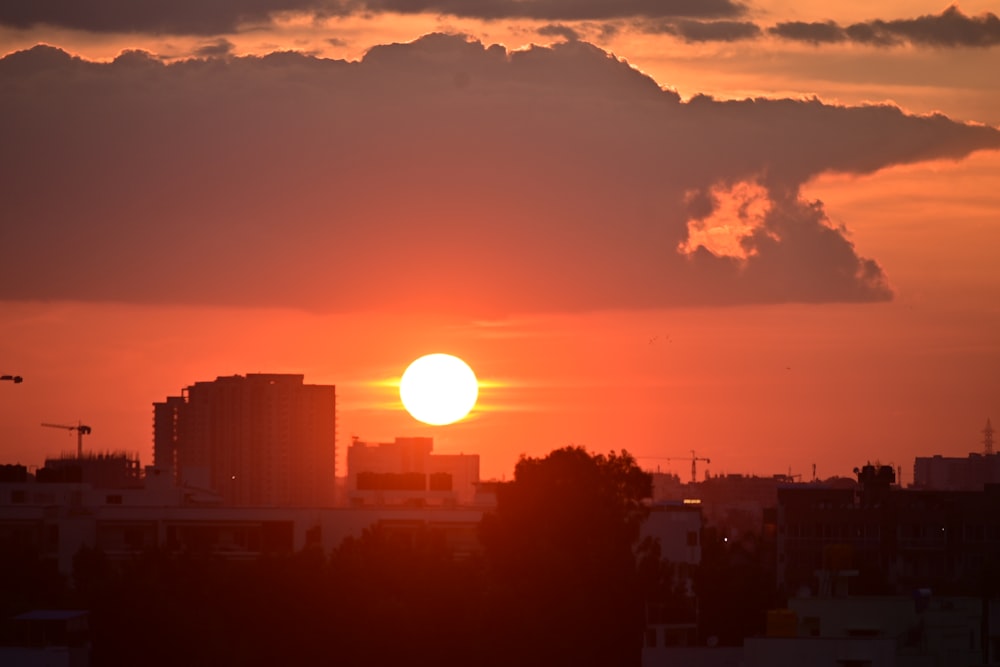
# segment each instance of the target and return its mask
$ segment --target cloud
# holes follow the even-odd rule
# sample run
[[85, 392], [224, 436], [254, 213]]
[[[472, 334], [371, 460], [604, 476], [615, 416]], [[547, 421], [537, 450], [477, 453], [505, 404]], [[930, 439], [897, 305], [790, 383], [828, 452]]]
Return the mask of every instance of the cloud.
[[243, 23], [266, 21], [275, 13], [290, 11], [313, 11], [325, 4], [322, 0], [149, 0], [138, 2], [123, 0], [6, 0], [0, 4], [0, 25], [18, 28], [46, 25], [93, 32], [213, 35], [235, 32]]
[[991, 47], [1000, 43], [1000, 20], [993, 12], [970, 17], [951, 5], [939, 15], [925, 15], [910, 19], [884, 20], [879, 19], [842, 26], [834, 22], [780, 22], [765, 29], [752, 22], [737, 20], [748, 12], [744, 3], [733, 0], [212, 0], [152, 0], [141, 2], [114, 0], [6, 0], [0, 4], [0, 25], [20, 30], [43, 25], [100, 33], [135, 33], [191, 35], [210, 37], [233, 34], [252, 26], [271, 23], [279, 14], [301, 14], [317, 17], [370, 16], [384, 13], [445, 15], [474, 20], [531, 20], [553, 22], [540, 30], [560, 29], [563, 36], [580, 31], [567, 23], [600, 21], [609, 33], [620, 29], [622, 21], [642, 32], [674, 35], [688, 42], [756, 40], [765, 32], [783, 39], [821, 44], [849, 41], [876, 46], [889, 46], [906, 43], [935, 47]]
[[228, 40], [220, 38], [209, 43], [203, 45], [195, 50], [194, 55], [205, 58], [226, 56], [232, 53], [234, 47], [233, 43]]
[[811, 23], [795, 22], [780, 23], [768, 29], [771, 34], [787, 39], [810, 42], [816, 44], [850, 41], [877, 46], [891, 46], [905, 43], [931, 47], [974, 47], [985, 48], [1000, 45], [1000, 19], [994, 14], [988, 12], [976, 17], [965, 15], [954, 5], [944, 10], [940, 15], [925, 15], [910, 19], [889, 20], [875, 20], [857, 23], [842, 27], [832, 21]]
[[363, 15], [389, 12], [403, 14], [440, 14], [472, 19], [532, 19], [548, 21], [601, 20], [631, 17], [683, 17], [720, 18], [738, 16], [745, 11], [743, 5], [729, 0], [214, 0], [145, 0], [138, 2], [115, 0], [6, 0], [0, 4], [0, 25], [21, 29], [41, 25], [47, 25], [93, 32], [211, 35], [232, 34], [247, 24], [269, 22], [275, 14], [288, 12], [327, 16]]
[[636, 22], [634, 26], [643, 32], [655, 34], [668, 34], [677, 36], [688, 42], [698, 42], [721, 41], [730, 42], [757, 39], [762, 33], [761, 29], [754, 23], [741, 21], [709, 21], [687, 20], [676, 20], [650, 21]]
[[819, 22], [806, 22], [794, 21], [780, 23], [768, 29], [771, 34], [785, 39], [809, 42], [815, 44], [832, 43], [845, 41], [847, 37], [845, 30], [833, 21]]
[[344, 11], [351, 11], [446, 14], [460, 17], [491, 20], [500, 19], [530, 19], [552, 21], [585, 20], [602, 20], [633, 17], [655, 18], [660, 17], [693, 17], [718, 18], [742, 15], [745, 10], [743, 5], [729, 0], [346, 0], [340, 3]]
[[[512, 51], [440, 33], [410, 43], [376, 46], [359, 62], [324, 60], [293, 53], [164, 63], [142, 52], [128, 52], [109, 64], [86, 62], [46, 46], [0, 58], [1, 199], [4, 203], [0, 299], [51, 299], [303, 307], [317, 310], [400, 309], [463, 311], [480, 315], [699, 304], [886, 300], [891, 295], [882, 268], [855, 249], [846, 230], [830, 222], [823, 203], [805, 200], [800, 187], [821, 172], [867, 173], [898, 164], [948, 158], [1000, 147], [1000, 131], [934, 117], [914, 117], [888, 106], [850, 108], [789, 99], [722, 102], [699, 96], [686, 103], [619, 59], [583, 41]], [[713, 252], [696, 235], [726, 231], [725, 215], [745, 218]]]
[[580, 37], [579, 33], [574, 29], [564, 25], [558, 24], [548, 24], [538, 29], [537, 34], [544, 36], [553, 36], [562, 37], [568, 41], [578, 41]]

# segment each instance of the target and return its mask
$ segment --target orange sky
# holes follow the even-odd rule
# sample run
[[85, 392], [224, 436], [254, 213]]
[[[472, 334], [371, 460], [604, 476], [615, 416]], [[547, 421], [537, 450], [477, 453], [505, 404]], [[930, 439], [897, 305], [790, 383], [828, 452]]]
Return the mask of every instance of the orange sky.
[[[686, 478], [690, 465], [654, 458], [699, 453], [714, 472], [845, 474], [869, 459], [900, 465], [909, 482], [914, 456], [976, 452], [986, 418], [1000, 419], [999, 151], [947, 135], [925, 153], [907, 152], [929, 135], [904, 128], [893, 146], [879, 144], [896, 126], [868, 126], [853, 115], [829, 115], [809, 128], [815, 149], [750, 121], [750, 107], [677, 108], [701, 147], [660, 126], [659, 103], [635, 82], [581, 51], [555, 51], [492, 85], [487, 64], [463, 64], [483, 102], [466, 128], [430, 119], [438, 100], [403, 90], [424, 80], [393, 74], [409, 57], [440, 58], [451, 82], [451, 46], [426, 44], [394, 56], [386, 51], [350, 83], [358, 93], [337, 103], [360, 129], [328, 141], [346, 155], [343, 164], [313, 148], [298, 154], [293, 124], [321, 123], [326, 93], [310, 92], [313, 107], [297, 106], [310, 74], [280, 84], [289, 101], [256, 99], [252, 79], [232, 79], [233, 104], [264, 104], [272, 124], [259, 133], [256, 116], [218, 115], [219, 125], [201, 126], [197, 71], [168, 82], [154, 70], [117, 68], [98, 83], [49, 88], [17, 65], [0, 66], [0, 92], [33, 100], [1, 126], [5, 145], [22, 142], [0, 165], [15, 187], [0, 205], [7, 269], [0, 269], [0, 372], [24, 375], [24, 384], [0, 383], [0, 461], [33, 464], [76, 445], [74, 436], [37, 426], [42, 422], [90, 424], [88, 447], [134, 451], [151, 464], [152, 404], [199, 380], [246, 372], [304, 372], [307, 382], [338, 385], [339, 443], [432, 434], [439, 452], [478, 452], [484, 477], [509, 475], [519, 454], [539, 455], [572, 442], [597, 450], [624, 448]], [[570, 31], [625, 60], [685, 100], [704, 92], [718, 99], [816, 97], [832, 106], [891, 101], [913, 115], [938, 111], [955, 120], [1000, 126], [1000, 101], [992, 75], [1000, 61], [1000, 35], [989, 45], [810, 43], [764, 35], [750, 40], [696, 42], [632, 27], [633, 16], [612, 21], [493, 19], [375, 14], [315, 21], [293, 16], [233, 32], [196, 35], [22, 27], [0, 14], [0, 42], [7, 53], [46, 43], [88, 60], [107, 61], [129, 48], [176, 60], [225, 39], [221, 55], [260, 55], [287, 48], [355, 61], [376, 45], [415, 40], [431, 30], [456, 31], [511, 49], [558, 42]], [[652, 245], [672, 251], [676, 230], [650, 226], [659, 218], [683, 224], [683, 210], [658, 208], [688, 192], [720, 193], [760, 172], [753, 159], [800, 188], [788, 201], [774, 187], [772, 206], [805, 221], [803, 204], [821, 199], [825, 226], [841, 229], [859, 258], [877, 261], [894, 296], [871, 303], [821, 287], [832, 277], [813, 267], [824, 257], [803, 244], [782, 255], [778, 289], [728, 282], [710, 293], [707, 273], [656, 273]], [[412, 358], [436, 350], [463, 356], [484, 381], [479, 407], [468, 421], [447, 427], [421, 426], [402, 411], [391, 385]], [[942, 14], [943, 6], [929, 3], [847, 3], [837, 11], [777, 2], [751, 5], [737, 20], [765, 28], [789, 21], [888, 22]], [[537, 129], [547, 151], [525, 161], [531, 144], [502, 144], [481, 133], [496, 117]], [[170, 153], [171, 122], [190, 125], [217, 154]], [[373, 227], [375, 235], [315, 227], [326, 205]], [[302, 272], [308, 295], [264, 280], [272, 263]], [[537, 97], [527, 75], [580, 80]], [[120, 98], [136, 127], [100, 124]], [[803, 106], [782, 125], [791, 137], [814, 110]], [[792, 296], [797, 270], [810, 292], [805, 304]], [[670, 149], [689, 157], [676, 171], [660, 157]], [[217, 274], [208, 294], [194, 299], [191, 285]], [[160, 113], [185, 95], [187, 116]], [[966, 17], [991, 10], [987, 3], [962, 3]], [[413, 155], [442, 155], [413, 171]], [[116, 77], [131, 77], [121, 98], [114, 93]], [[228, 286], [242, 281], [258, 286], [244, 293]], [[725, 126], [701, 125], [728, 113]], [[467, 130], [453, 146], [445, 135]]]

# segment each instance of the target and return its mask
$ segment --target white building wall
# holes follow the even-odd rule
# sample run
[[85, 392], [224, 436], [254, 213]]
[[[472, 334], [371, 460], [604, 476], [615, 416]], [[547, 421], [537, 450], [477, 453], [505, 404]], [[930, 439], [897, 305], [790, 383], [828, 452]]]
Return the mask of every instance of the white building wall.
[[651, 537], [660, 541], [661, 557], [672, 562], [694, 565], [701, 562], [701, 536], [702, 518], [700, 509], [696, 506], [673, 504], [656, 504], [651, 507], [651, 511], [641, 530], [641, 538]]

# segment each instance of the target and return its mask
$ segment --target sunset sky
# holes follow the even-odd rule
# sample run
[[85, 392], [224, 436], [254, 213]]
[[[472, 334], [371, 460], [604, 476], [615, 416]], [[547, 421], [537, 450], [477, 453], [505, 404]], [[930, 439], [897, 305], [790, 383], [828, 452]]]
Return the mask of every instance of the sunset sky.
[[[198, 381], [254, 372], [303, 373], [307, 382], [338, 385], [339, 475], [352, 434], [369, 441], [430, 434], [439, 453], [479, 453], [483, 478], [509, 476], [517, 459], [574, 443], [598, 451], [626, 448], [646, 467], [688, 475], [691, 449], [720, 473], [847, 475], [869, 460], [900, 466], [910, 483], [914, 456], [979, 452], [987, 417], [1000, 427], [1000, 29], [995, 3], [886, 2], [794, 3], [777, 0], [238, 0], [152, 2], [12, 0], [0, 5], [0, 374], [22, 375], [24, 383], [0, 382], [0, 462], [33, 465], [75, 446], [75, 434], [39, 427], [42, 422], [91, 425], [85, 449], [130, 451], [151, 464], [152, 404]], [[453, 426], [425, 427], [404, 413], [394, 386], [409, 361], [432, 351], [464, 357], [483, 383], [472, 417]]]

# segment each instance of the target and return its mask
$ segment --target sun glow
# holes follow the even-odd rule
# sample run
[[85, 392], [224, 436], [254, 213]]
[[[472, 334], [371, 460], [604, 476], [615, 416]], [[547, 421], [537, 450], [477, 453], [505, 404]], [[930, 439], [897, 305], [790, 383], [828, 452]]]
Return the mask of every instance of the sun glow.
[[452, 355], [437, 353], [423, 356], [411, 363], [402, 376], [400, 382], [400, 398], [408, 413], [419, 421], [432, 425], [443, 425], [453, 423], [466, 417], [475, 405], [478, 397], [478, 381], [472, 369], [462, 360]]

